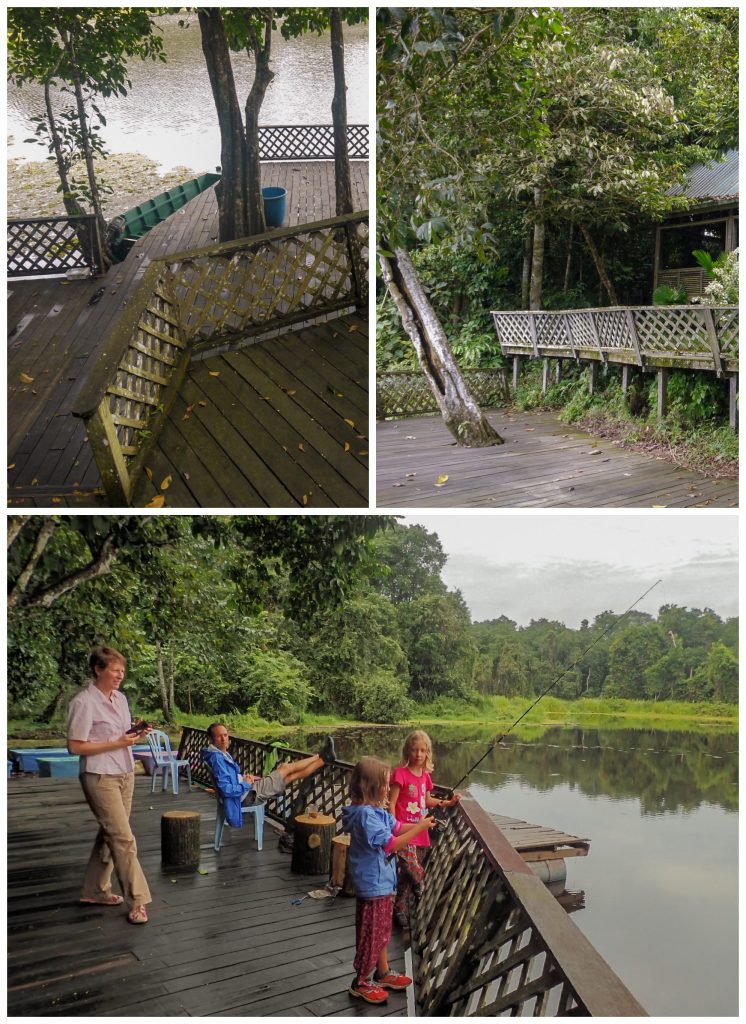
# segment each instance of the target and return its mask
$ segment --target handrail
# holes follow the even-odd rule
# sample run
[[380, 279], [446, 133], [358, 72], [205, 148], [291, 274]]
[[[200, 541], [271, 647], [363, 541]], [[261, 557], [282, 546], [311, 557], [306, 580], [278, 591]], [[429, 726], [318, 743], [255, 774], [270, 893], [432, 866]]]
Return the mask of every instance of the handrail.
[[89, 440], [108, 498], [116, 505], [129, 505], [136, 477], [168, 416], [193, 354], [201, 349], [259, 335], [346, 309], [367, 306], [368, 213], [364, 211], [305, 225], [299, 225], [204, 248], [171, 254], [152, 260], [108, 340], [105, 349], [77, 398], [72, 414], [84, 418]]
[[[647, 1016], [645, 1011], [468, 791], [448, 814], [448, 828], [435, 839], [428, 866], [427, 886], [418, 906], [413, 935], [413, 951], [416, 963], [414, 992], [419, 1016], [491, 1016], [503, 1014], [545, 1016], [585, 1015], [600, 1016]], [[306, 801], [336, 819], [339, 832], [341, 809], [347, 802], [350, 764], [338, 761], [305, 781], [310, 788]], [[209, 785], [201, 754], [208, 741], [205, 730], [183, 728], [178, 757], [191, 761], [192, 778]], [[231, 752], [243, 771], [261, 775], [268, 744], [238, 738], [231, 740]], [[300, 784], [292, 783], [287, 793], [268, 802], [264, 813], [278, 821], [288, 820]], [[281, 752], [293, 759], [309, 755], [284, 747]]]
[[[267, 161], [312, 160], [327, 160], [334, 159], [334, 125], [259, 125], [260, 160]], [[346, 125], [346, 130], [349, 159], [369, 159], [369, 125]]]
[[580, 360], [601, 361], [655, 368], [674, 368], [710, 370], [720, 375], [738, 373], [738, 346], [739, 306], [691, 305], [674, 306], [635, 306], [549, 311], [492, 311], [496, 333], [504, 355], [540, 358], [574, 358]]
[[7, 277], [45, 276], [60, 275], [71, 269], [90, 268], [95, 276], [104, 272], [103, 257], [97, 217], [93, 214], [72, 216], [24, 218], [7, 220]]

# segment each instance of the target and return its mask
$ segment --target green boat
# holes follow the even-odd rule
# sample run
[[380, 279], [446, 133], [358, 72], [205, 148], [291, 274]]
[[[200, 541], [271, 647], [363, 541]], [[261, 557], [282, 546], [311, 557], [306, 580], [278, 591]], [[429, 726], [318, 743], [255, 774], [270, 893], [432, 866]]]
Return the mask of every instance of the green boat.
[[123, 261], [136, 241], [154, 227], [218, 181], [222, 175], [218, 173], [206, 173], [184, 183], [178, 185], [128, 210], [123, 214], [115, 218], [109, 223], [107, 233], [112, 252], [117, 262]]

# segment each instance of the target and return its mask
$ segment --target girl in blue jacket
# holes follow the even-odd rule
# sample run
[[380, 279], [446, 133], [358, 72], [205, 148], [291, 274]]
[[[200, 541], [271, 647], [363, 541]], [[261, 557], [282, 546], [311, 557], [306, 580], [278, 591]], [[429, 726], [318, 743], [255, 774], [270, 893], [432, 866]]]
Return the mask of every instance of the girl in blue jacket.
[[343, 830], [351, 835], [348, 859], [349, 872], [356, 892], [356, 952], [354, 963], [356, 975], [349, 990], [351, 995], [373, 1004], [385, 1002], [388, 997], [387, 989], [400, 990], [411, 984], [411, 978], [390, 972], [388, 961], [388, 943], [391, 935], [394, 897], [396, 890], [395, 853], [409, 843], [414, 836], [434, 826], [435, 818], [425, 816], [413, 825], [402, 825], [382, 806], [388, 798], [390, 767], [374, 757], [364, 757], [354, 768], [350, 783], [351, 804], [342, 809]]

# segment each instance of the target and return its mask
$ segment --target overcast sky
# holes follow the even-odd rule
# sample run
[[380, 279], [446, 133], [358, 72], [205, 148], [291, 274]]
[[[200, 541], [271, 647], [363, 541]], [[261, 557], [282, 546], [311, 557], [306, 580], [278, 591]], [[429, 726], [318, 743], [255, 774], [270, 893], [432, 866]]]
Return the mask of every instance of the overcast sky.
[[624, 612], [657, 578], [662, 580], [637, 609], [655, 615], [662, 604], [712, 609], [725, 619], [738, 614], [738, 520], [734, 514], [651, 514], [647, 513], [603, 514], [505, 514], [404, 516], [400, 521], [406, 524], [418, 523], [438, 535], [448, 559], [442, 575], [448, 587], [461, 590], [475, 621], [506, 616], [522, 625], [542, 617], [558, 620], [573, 628], [603, 611]]

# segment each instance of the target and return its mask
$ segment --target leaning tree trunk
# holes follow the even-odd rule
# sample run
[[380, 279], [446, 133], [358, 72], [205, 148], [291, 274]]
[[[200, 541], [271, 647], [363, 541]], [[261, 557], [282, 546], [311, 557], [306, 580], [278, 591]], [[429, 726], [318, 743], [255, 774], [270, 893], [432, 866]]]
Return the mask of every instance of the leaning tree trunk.
[[420, 283], [408, 254], [402, 249], [396, 248], [391, 259], [379, 254], [384, 279], [401, 318], [402, 325], [414, 345], [420, 366], [429, 383], [445, 424], [460, 445], [471, 447], [485, 447], [500, 444], [504, 441], [489, 423], [470, 394], [455, 360], [445, 333]]
[[330, 8], [331, 47], [335, 88], [332, 104], [332, 114], [334, 134], [336, 210], [337, 217], [353, 212], [350, 166], [347, 142], [347, 122], [346, 89], [344, 62], [344, 46], [341, 15], [340, 8]]
[[581, 224], [580, 229], [584, 239], [591, 253], [600, 281], [607, 292], [611, 306], [618, 306], [619, 302], [617, 296], [613, 283], [609, 277], [601, 256], [590, 233], [585, 225]]
[[545, 241], [545, 223], [543, 209], [543, 193], [537, 188], [534, 193], [535, 217], [533, 237], [533, 245], [529, 302], [529, 310], [541, 310]]
[[167, 724], [173, 724], [173, 710], [169, 704], [168, 692], [163, 661], [163, 654], [162, 645], [160, 639], [156, 639], [157, 668], [162, 710], [164, 714], [164, 718]]
[[222, 243], [249, 235], [246, 167], [247, 163], [246, 140], [235, 85], [226, 33], [220, 9], [201, 8], [198, 13], [203, 49], [220, 128], [222, 178], [216, 189], [219, 215], [219, 238]]
[[272, 21], [272, 17], [270, 13], [265, 17], [264, 40], [260, 42], [249, 20], [250, 43], [249, 54], [255, 58], [255, 76], [245, 107], [247, 163], [248, 223], [250, 234], [259, 234], [266, 231], [266, 226], [261, 189], [261, 169], [259, 143], [259, 117], [262, 104], [268, 87], [274, 76], [270, 68]]
[[532, 240], [533, 232], [527, 232], [524, 238], [524, 247], [522, 268], [521, 291], [521, 309], [528, 309], [529, 305], [532, 255]]

